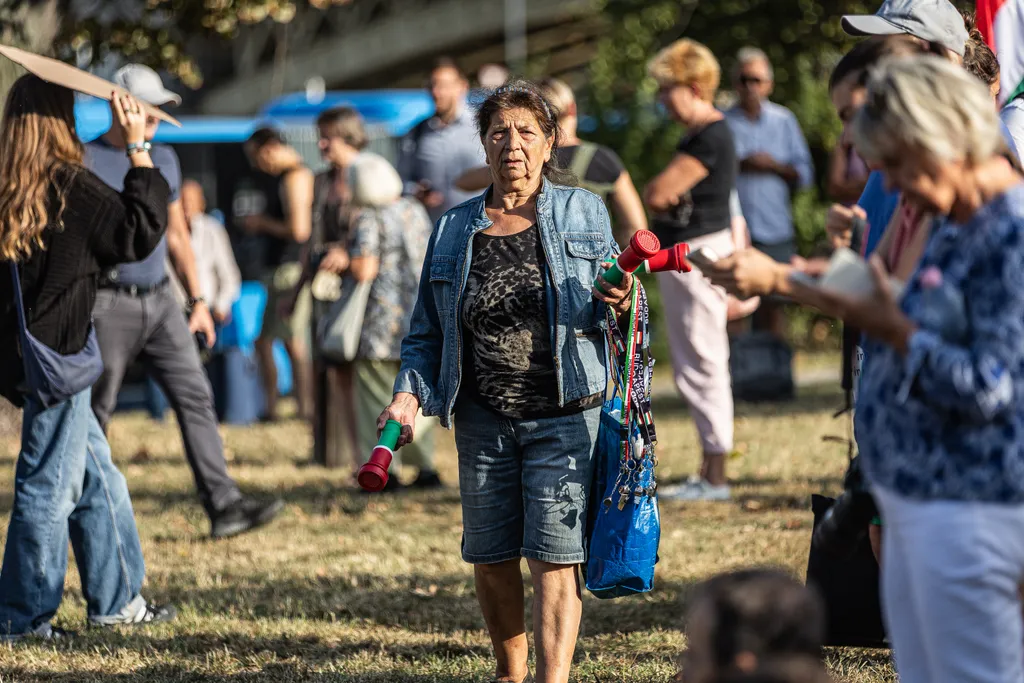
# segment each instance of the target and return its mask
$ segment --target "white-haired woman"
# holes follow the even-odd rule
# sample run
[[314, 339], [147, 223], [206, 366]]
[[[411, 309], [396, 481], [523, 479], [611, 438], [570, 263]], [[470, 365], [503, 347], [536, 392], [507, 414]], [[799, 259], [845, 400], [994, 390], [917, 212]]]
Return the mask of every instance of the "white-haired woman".
[[[350, 228], [348, 281], [372, 282], [354, 369], [357, 432], [360, 456], [366, 460], [377, 442], [376, 422], [382, 408], [392, 402], [394, 384], [399, 372], [402, 341], [409, 331], [411, 316], [417, 297], [422, 265], [433, 224], [422, 204], [413, 198], [402, 196], [403, 184], [397, 172], [385, 158], [363, 152], [348, 170], [353, 205], [358, 210]], [[419, 467], [416, 487], [432, 488], [441, 484], [433, 464], [432, 420], [417, 424], [417, 440], [396, 452], [395, 473], [403, 462]], [[391, 477], [385, 490], [392, 490], [400, 486], [397, 477]]]
[[1024, 400], [1024, 269], [1024, 178], [1004, 155], [1006, 148], [988, 90], [971, 75], [948, 61], [926, 55], [889, 62], [870, 79], [866, 103], [853, 120], [854, 145], [869, 163], [883, 169], [889, 184], [925, 211], [939, 216], [922, 260], [898, 302], [890, 290], [879, 256], [872, 257], [876, 288], [872, 296], [860, 300], [799, 288], [800, 297], [866, 331], [871, 358], [860, 380], [856, 425], [863, 465], [886, 524], [883, 539], [883, 599], [888, 628], [903, 683], [961, 681], [984, 682], [1024, 682], [1024, 623], [1018, 586], [1024, 579]]

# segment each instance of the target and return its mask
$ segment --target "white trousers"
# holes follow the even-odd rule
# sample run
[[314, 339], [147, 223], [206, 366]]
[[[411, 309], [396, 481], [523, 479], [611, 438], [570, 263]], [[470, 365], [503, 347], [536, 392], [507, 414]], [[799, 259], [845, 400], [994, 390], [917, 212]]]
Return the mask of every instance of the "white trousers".
[[873, 490], [884, 523], [881, 559], [883, 611], [901, 683], [1024, 683], [1024, 624], [1018, 587], [1024, 578], [1024, 506], [950, 501], [920, 502], [904, 498], [889, 490], [877, 487]]
[[[677, 390], [689, 406], [694, 419], [704, 454], [725, 454], [733, 450], [734, 426], [734, 410], [729, 363], [730, 350], [727, 329], [727, 298], [724, 289], [714, 286], [696, 267], [691, 273], [663, 272], [656, 274], [665, 314], [665, 322]], [[691, 251], [707, 245], [720, 258], [733, 253], [733, 234], [728, 230], [717, 232], [688, 241]]]

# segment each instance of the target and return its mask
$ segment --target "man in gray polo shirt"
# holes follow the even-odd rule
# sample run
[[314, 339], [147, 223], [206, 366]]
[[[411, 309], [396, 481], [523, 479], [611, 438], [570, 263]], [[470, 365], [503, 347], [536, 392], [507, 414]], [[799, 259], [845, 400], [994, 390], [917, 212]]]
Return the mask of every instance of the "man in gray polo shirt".
[[[203, 333], [209, 346], [215, 341], [214, 323], [201, 292], [187, 226], [180, 200], [181, 172], [175, 152], [168, 146], [154, 145], [150, 151], [154, 164], [168, 181], [172, 191], [167, 234], [152, 254], [141, 262], [121, 266], [101, 274], [94, 312], [94, 323], [104, 363], [104, 372], [92, 391], [92, 407], [102, 427], [107, 428], [127, 367], [138, 357], [166, 394], [181, 428], [187, 458], [194, 475], [200, 498], [211, 521], [211, 534], [218, 538], [240, 534], [270, 521], [282, 509], [281, 501], [259, 502], [244, 497], [227, 472], [210, 385], [202, 367], [193, 333]], [[86, 146], [86, 166], [112, 188], [121, 192], [129, 164], [124, 139], [114, 129]], [[145, 66], [131, 64], [116, 72], [115, 82], [141, 100], [157, 106], [181, 102], [178, 96], [165, 89], [157, 73]], [[169, 256], [188, 296], [189, 317], [187, 321], [169, 285], [165, 261]], [[145, 135], [148, 141], [155, 135], [159, 121], [150, 117]]]
[[442, 58], [436, 62], [430, 77], [429, 90], [435, 105], [434, 115], [416, 125], [401, 143], [398, 169], [405, 186], [405, 194], [415, 196], [425, 205], [433, 222], [437, 221], [447, 210], [473, 197], [476, 193], [460, 191], [454, 186], [455, 182], [465, 171], [485, 165], [486, 161], [473, 113], [467, 105], [468, 81], [456, 64], [448, 58]]

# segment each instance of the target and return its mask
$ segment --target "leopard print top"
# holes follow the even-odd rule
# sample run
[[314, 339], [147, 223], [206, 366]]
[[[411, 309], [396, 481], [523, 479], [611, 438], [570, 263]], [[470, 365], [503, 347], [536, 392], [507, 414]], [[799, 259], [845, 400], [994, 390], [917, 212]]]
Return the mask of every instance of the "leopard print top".
[[545, 293], [546, 262], [538, 228], [534, 226], [513, 235], [495, 236], [478, 233], [474, 239], [472, 261], [466, 285], [462, 311], [465, 345], [465, 357], [463, 389], [483, 405], [508, 418], [521, 419], [548, 417], [580, 411], [600, 402], [586, 399], [564, 407], [558, 407], [558, 390], [553, 357], [552, 336]]

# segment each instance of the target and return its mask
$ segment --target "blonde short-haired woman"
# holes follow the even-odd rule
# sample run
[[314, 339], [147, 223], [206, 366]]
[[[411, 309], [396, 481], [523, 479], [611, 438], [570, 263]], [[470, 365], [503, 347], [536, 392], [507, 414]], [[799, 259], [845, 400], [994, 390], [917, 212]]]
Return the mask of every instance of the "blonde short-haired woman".
[[[729, 201], [735, 185], [737, 166], [733, 136], [722, 114], [713, 103], [720, 79], [720, 67], [709, 49], [694, 41], [685, 38], [666, 47], [652, 59], [647, 70], [659, 87], [659, 98], [672, 117], [688, 129], [669, 165], [649, 183], [644, 194], [645, 203], [653, 214], [652, 227], [664, 247], [687, 241], [692, 251], [706, 246], [721, 258], [736, 249]], [[725, 475], [725, 457], [733, 448], [733, 401], [729, 368], [728, 303], [725, 292], [695, 271], [687, 274], [670, 272], [657, 274], [662, 293], [676, 386], [694, 414], [704, 458], [699, 477], [679, 489], [667, 491], [664, 496], [688, 500], [727, 500], [730, 494]]]

